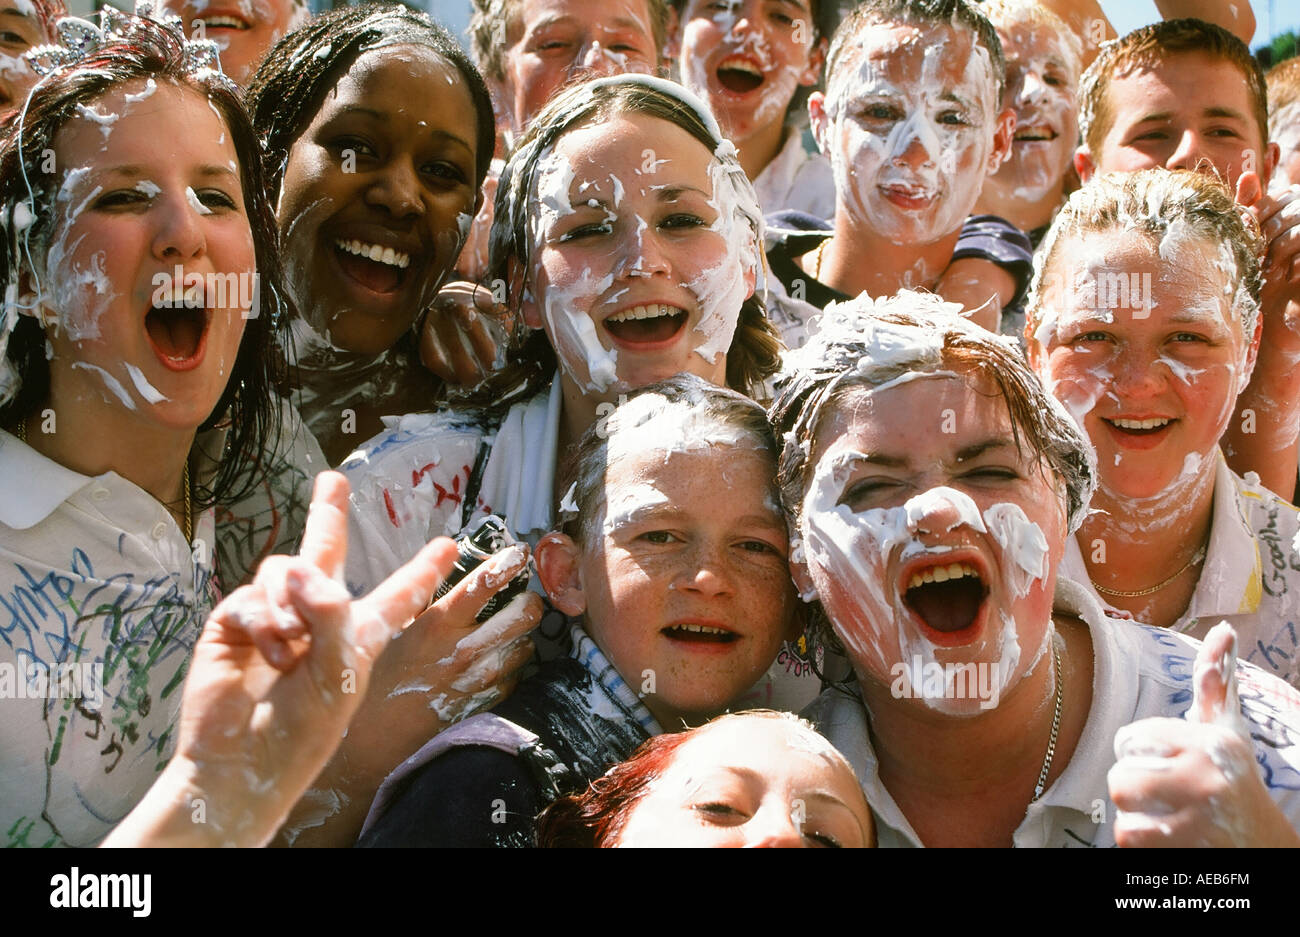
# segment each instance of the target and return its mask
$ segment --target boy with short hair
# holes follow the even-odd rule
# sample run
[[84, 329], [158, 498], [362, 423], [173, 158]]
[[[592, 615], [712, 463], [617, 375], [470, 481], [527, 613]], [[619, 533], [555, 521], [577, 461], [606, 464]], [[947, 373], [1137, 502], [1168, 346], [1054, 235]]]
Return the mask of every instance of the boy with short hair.
[[1010, 151], [1015, 111], [1001, 108], [1005, 68], [997, 32], [975, 6], [962, 0], [869, 0], [851, 11], [835, 34], [828, 57], [825, 93], [813, 93], [808, 104], [817, 143], [833, 164], [837, 207], [828, 229], [805, 218], [775, 216], [774, 244], [769, 252], [772, 270], [786, 288], [771, 310], [790, 347], [798, 347], [807, 333], [807, 321], [828, 301], [864, 292], [885, 297], [902, 288], [930, 288], [975, 310], [997, 293], [981, 324], [997, 330], [1000, 311], [1022, 295], [1029, 269], [1029, 240], [1006, 221], [989, 216], [969, 218], [986, 177], [996, 172]]
[[1300, 201], [1288, 193], [1274, 199], [1266, 193], [1280, 156], [1277, 144], [1269, 142], [1267, 98], [1263, 73], [1244, 42], [1220, 27], [1193, 18], [1160, 22], [1134, 31], [1106, 47], [1085, 74], [1080, 87], [1080, 125], [1083, 139], [1074, 164], [1084, 184], [1096, 173], [1157, 168], [1197, 170], [1219, 176], [1257, 219], [1269, 244], [1262, 268], [1264, 332], [1257, 364], [1222, 443], [1231, 468], [1240, 474], [1256, 471], [1266, 487], [1290, 500], [1296, 490], [1297, 432], [1300, 427], [1300, 273]]

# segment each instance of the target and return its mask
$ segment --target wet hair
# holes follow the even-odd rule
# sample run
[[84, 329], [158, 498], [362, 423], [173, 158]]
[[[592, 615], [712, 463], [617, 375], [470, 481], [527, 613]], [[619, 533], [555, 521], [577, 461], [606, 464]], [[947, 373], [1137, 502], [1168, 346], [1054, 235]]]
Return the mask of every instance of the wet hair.
[[1137, 29], [1114, 41], [1103, 44], [1097, 57], [1084, 74], [1079, 89], [1079, 123], [1084, 142], [1096, 158], [1115, 120], [1116, 107], [1109, 97], [1110, 81], [1116, 77], [1124, 77], [1135, 71], [1154, 67], [1164, 60], [1179, 54], [1201, 53], [1229, 62], [1240, 71], [1246, 83], [1253, 114], [1263, 142], [1267, 144], [1269, 138], [1267, 92], [1261, 67], [1243, 41], [1224, 28], [1198, 19], [1185, 18], [1163, 21]]
[[[505, 79], [505, 55], [511, 46], [510, 36], [518, 20], [523, 0], [473, 0], [473, 9], [468, 30], [474, 60], [487, 78], [498, 83]], [[661, 56], [666, 43], [670, 9], [669, 0], [645, 0], [656, 58]]]
[[1051, 306], [1061, 298], [1054, 285], [1063, 281], [1053, 273], [1063, 242], [1093, 233], [1138, 231], [1146, 237], [1164, 261], [1175, 265], [1186, 262], [1176, 257], [1165, 258], [1165, 239], [1172, 238], [1175, 246], [1190, 234], [1206, 245], [1219, 247], [1230, 263], [1220, 265], [1231, 295], [1231, 307], [1240, 317], [1247, 342], [1251, 340], [1259, 314], [1262, 283], [1260, 264], [1266, 244], [1251, 213], [1237, 205], [1231, 193], [1217, 178], [1188, 170], [1171, 171], [1158, 168], [1129, 173], [1102, 174], [1071, 195], [1054, 220], [1035, 257], [1035, 270], [1026, 309], [1026, 341], [1039, 344], [1036, 334], [1042, 322], [1056, 312]]
[[[675, 409], [683, 420], [689, 422], [690, 444], [700, 448], [712, 445], [743, 445], [770, 456], [774, 466], [778, 448], [761, 405], [734, 390], [719, 387], [686, 372], [636, 390], [606, 418], [590, 426], [566, 460], [560, 478], [568, 510], [564, 512], [562, 529], [581, 545], [590, 542], [594, 526], [603, 506], [605, 476], [610, 464], [610, 442], [622, 433], [632, 433], [643, 437], [647, 429], [654, 430], [654, 420]], [[637, 447], [640, 451], [654, 451], [654, 438], [642, 440]]]
[[[754, 233], [756, 260], [760, 264], [763, 222], [752, 187], [741, 167], [734, 147], [722, 138], [703, 104], [682, 87], [646, 76], [626, 75], [611, 79], [599, 79], [571, 87], [555, 96], [532, 122], [500, 176], [490, 239], [490, 260], [487, 280], [506, 284], [509, 306], [521, 310], [524, 271], [531, 269], [533, 248], [530, 221], [536, 207], [535, 191], [539, 166], [565, 133], [627, 113], [644, 114], [665, 120], [687, 131], [712, 153], [725, 170], [724, 176], [746, 197], [737, 212]], [[764, 382], [779, 369], [782, 346], [778, 333], [769, 320], [757, 292], [742, 303], [736, 330], [727, 355], [726, 379], [729, 386], [749, 396], [762, 396]], [[538, 393], [550, 381], [559, 361], [544, 331], [526, 328], [517, 312], [506, 366], [481, 385], [472, 400], [495, 406]]]
[[[1284, 129], [1280, 121], [1284, 111], [1300, 103], [1300, 57], [1294, 57], [1279, 64], [1270, 69], [1265, 77], [1268, 100], [1269, 126], [1269, 137], [1277, 139]], [[1290, 117], [1292, 122], [1300, 122], [1300, 109]]]
[[495, 120], [488, 88], [465, 52], [446, 29], [426, 15], [399, 4], [389, 6], [369, 5], [331, 9], [278, 40], [261, 62], [247, 89], [248, 108], [265, 144], [266, 175], [272, 199], [277, 198], [290, 150], [323, 105], [325, 98], [361, 54], [383, 46], [411, 45], [430, 49], [460, 72], [476, 113], [476, 190], [481, 186], [490, 166], [495, 142]]
[[63, 0], [29, 0], [35, 12], [35, 21], [41, 28], [47, 42], [53, 42], [56, 37], [55, 27], [59, 19], [68, 15], [68, 10]]
[[[59, 130], [83, 108], [124, 83], [148, 79], [192, 90], [208, 99], [227, 127], [240, 164], [241, 189], [252, 237], [258, 277], [258, 313], [248, 319], [232, 371], [220, 400], [198, 431], [228, 425], [225, 448], [210, 484], [196, 479], [195, 494], [200, 507], [239, 499], [259, 481], [249, 466], [275, 445], [274, 392], [286, 388], [282, 330], [291, 309], [278, 256], [275, 220], [265, 194], [257, 139], [236, 87], [216, 69], [193, 70], [180, 31], [145, 18], [119, 13], [125, 31], [82, 59], [52, 72], [37, 83], [25, 108], [11, 114], [0, 128], [0, 217], [3, 221], [3, 247], [0, 251], [0, 279], [7, 287], [5, 315], [17, 316], [4, 354], [17, 377], [17, 387], [0, 388], [0, 424], [13, 425], [29, 416], [49, 398], [50, 382], [45, 335], [36, 317], [17, 313], [9, 298], [22, 295], [25, 278], [37, 276], [57, 227], [55, 204], [60, 175], [42, 171], [46, 151], [52, 151]], [[29, 224], [15, 221], [25, 212]]]
[[[1017, 26], [1045, 27], [1059, 43], [1066, 56], [1066, 64], [1070, 69], [1076, 88], [1082, 72], [1083, 54], [1083, 44], [1077, 35], [1054, 11], [1034, 0], [986, 0], [980, 6], [980, 10], [997, 29], [1008, 30]], [[1007, 50], [1003, 49], [1004, 58]]]
[[817, 434], [829, 414], [845, 399], [862, 388], [872, 389], [904, 375], [949, 372], [967, 374], [992, 386], [1007, 405], [1017, 450], [1034, 454], [1064, 483], [1067, 518], [1071, 533], [1083, 522], [1095, 483], [1095, 467], [1091, 447], [1061, 405], [1047, 392], [1012, 340], [996, 336], [960, 317], [955, 306], [932, 295], [904, 290], [892, 297], [873, 301], [867, 296], [826, 307], [821, 331], [802, 348], [788, 356], [787, 370], [778, 378], [776, 398], [768, 413], [775, 433], [784, 440], [778, 478], [785, 510], [797, 525], [813, 470]]
[[[1095, 452], [1078, 427], [1033, 373], [1014, 341], [988, 332], [960, 316], [960, 307], [928, 294], [904, 290], [892, 297], [873, 300], [866, 296], [826, 307], [822, 329], [802, 348], [788, 356], [787, 368], [777, 380], [777, 394], [768, 417], [783, 446], [778, 469], [778, 484], [795, 545], [799, 539], [803, 500], [814, 474], [817, 436], [829, 415], [849, 397], [909, 374], [955, 373], [969, 376], [972, 393], [979, 393], [977, 381], [992, 388], [1007, 406], [1016, 450], [1031, 453], [1062, 482], [1068, 530], [1072, 533], [1083, 523], [1096, 483]], [[844, 651], [821, 604], [808, 602], [809, 632], [813, 639], [837, 651]]]
[[811, 733], [823, 744], [827, 754], [853, 774], [853, 769], [846, 759], [824, 739], [810, 723], [792, 713], [770, 710], [752, 710], [720, 716], [699, 727], [679, 732], [658, 735], [646, 741], [625, 761], [615, 766], [590, 784], [585, 792], [560, 798], [544, 811], [537, 820], [538, 847], [547, 848], [604, 848], [616, 846], [632, 811], [649, 793], [655, 782], [662, 777], [683, 745], [711, 727], [730, 721], [755, 718], [781, 721], [803, 733]]
[[826, 62], [824, 84], [829, 89], [836, 69], [847, 48], [855, 47], [853, 41], [866, 28], [873, 25], [898, 23], [919, 26], [938, 24], [973, 33], [975, 44], [984, 47], [988, 54], [995, 83], [994, 109], [999, 111], [1005, 89], [1006, 71], [1003, 50], [995, 28], [977, 6], [965, 0], [863, 0], [846, 15], [832, 38]]

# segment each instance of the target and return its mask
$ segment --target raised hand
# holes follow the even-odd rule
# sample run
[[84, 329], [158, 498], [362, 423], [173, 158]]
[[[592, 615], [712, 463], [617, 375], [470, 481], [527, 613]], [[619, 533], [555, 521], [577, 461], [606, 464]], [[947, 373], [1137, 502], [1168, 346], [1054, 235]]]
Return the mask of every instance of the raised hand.
[[212, 612], [197, 645], [184, 688], [176, 754], [147, 796], [107, 840], [105, 845], [264, 845], [338, 747], [351, 718], [363, 700], [375, 660], [422, 609], [455, 560], [456, 546], [446, 538], [434, 541], [366, 597], [353, 601], [338, 580], [346, 557], [348, 481], [341, 475], [328, 471], [318, 477], [299, 557], [268, 557], [250, 585], [238, 589]]
[[1110, 795], [1119, 812], [1114, 825], [1116, 844], [1127, 847], [1262, 846], [1300, 846], [1300, 839], [1269, 795], [1255, 761], [1253, 745], [1238, 704], [1236, 680], [1236, 636], [1233, 629], [1223, 621], [1208, 633], [1194, 665], [1192, 704], [1184, 719], [1150, 718], [1130, 724], [1119, 731], [1114, 742], [1117, 759], [1108, 776]]

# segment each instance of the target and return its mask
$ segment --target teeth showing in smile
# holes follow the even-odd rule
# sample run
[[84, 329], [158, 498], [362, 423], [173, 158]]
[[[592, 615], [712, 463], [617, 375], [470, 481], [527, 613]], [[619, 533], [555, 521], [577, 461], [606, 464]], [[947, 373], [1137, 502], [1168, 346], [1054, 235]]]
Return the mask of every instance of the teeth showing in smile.
[[203, 23], [206, 28], [233, 28], [242, 30], [246, 30], [250, 28], [248, 24], [232, 16], [220, 15], [201, 18], [199, 21]]
[[682, 309], [662, 304], [652, 304], [650, 305], [638, 305], [609, 317], [607, 322], [622, 322], [634, 320], [647, 319], [676, 315], [682, 313]]
[[1160, 428], [1170, 423], [1171, 420], [1164, 418], [1156, 418], [1152, 419], [1139, 420], [1121, 419], [1114, 419], [1109, 422], [1120, 428], [1128, 430], [1146, 430]]
[[730, 58], [723, 61], [719, 66], [719, 70], [727, 70], [743, 72], [758, 78], [762, 77], [762, 71], [748, 60], [741, 58]]
[[907, 589], [917, 588], [926, 583], [941, 582], [968, 577], [979, 579], [979, 574], [971, 565], [964, 563], [954, 563], [945, 567], [939, 566], [929, 568], [920, 573], [913, 574]]
[[369, 244], [355, 240], [348, 241], [336, 240], [336, 246], [343, 251], [377, 262], [404, 269], [409, 266], [410, 258], [408, 254], [389, 247], [383, 247], [379, 245]]
[[679, 630], [710, 635], [727, 636], [732, 633], [723, 629], [691, 624], [682, 624], [674, 626], [671, 630]]
[[1055, 139], [1056, 134], [1048, 128], [1027, 128], [1015, 133], [1014, 139], [1018, 141], [1046, 141]]

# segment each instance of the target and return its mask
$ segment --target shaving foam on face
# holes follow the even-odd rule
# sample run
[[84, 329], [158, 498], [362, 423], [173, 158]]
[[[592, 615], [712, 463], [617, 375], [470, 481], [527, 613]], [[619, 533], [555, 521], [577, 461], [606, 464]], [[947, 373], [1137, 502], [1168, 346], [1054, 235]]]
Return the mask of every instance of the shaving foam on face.
[[[708, 203], [718, 214], [708, 230], [720, 236], [727, 249], [718, 261], [681, 284], [696, 298], [691, 338], [694, 352], [712, 365], [729, 349], [749, 287], [745, 276], [758, 267], [758, 238], [752, 225], [761, 215], [753, 190], [734, 158], [723, 160], [716, 155], [709, 167], [712, 195]], [[651, 275], [642, 268], [650, 226], [639, 216], [623, 217], [624, 183], [613, 173], [607, 177], [615, 180], [611, 205], [605, 212], [605, 225], [630, 224], [633, 230], [630, 255], [621, 266], [607, 273], [587, 267], [571, 285], [547, 287], [542, 314], [565, 372], [586, 390], [599, 392], [626, 387], [618, 379], [618, 348], [601, 344], [594, 307], [597, 302], [614, 302], [607, 295], [617, 279]], [[580, 195], [591, 183], [577, 180], [569, 161], [551, 149], [538, 159], [531, 227], [535, 254], [546, 244], [548, 232], [574, 209], [571, 197], [577, 181]], [[719, 151], [731, 145], [724, 142]]]
[[876, 234], [902, 243], [929, 244], [959, 228], [978, 196], [993, 138], [988, 125], [996, 111], [993, 96], [996, 85], [987, 49], [972, 42], [961, 76], [952, 77], [956, 36], [946, 27], [932, 30], [873, 23], [861, 29], [852, 58], [843, 58], [827, 91], [824, 106], [828, 125], [822, 137], [822, 150], [831, 160], [838, 202]]
[[[1012, 505], [996, 505], [982, 516], [975, 502], [963, 492], [946, 487], [933, 488], [908, 500], [900, 507], [854, 512], [849, 505], [838, 503], [856, 465], [869, 456], [851, 451], [832, 455], [819, 464], [803, 505], [801, 535], [806, 561], [820, 568], [825, 581], [817, 588], [825, 604], [828, 592], [852, 598], [851, 621], [832, 620], [837, 633], [855, 661], [864, 662], [879, 680], [896, 673], [897, 664], [920, 671], [933, 664], [945, 676], [942, 690], [912, 685], [912, 690], [934, 709], [952, 714], [972, 712], [970, 700], [954, 692], [957, 672], [938, 661], [937, 648], [913, 623], [912, 613], [896, 586], [890, 581], [892, 561], [952, 551], [952, 544], [929, 544], [918, 536], [941, 537], [963, 527], [975, 534], [993, 534], [1005, 583], [994, 584], [986, 601], [1012, 601], [1028, 592], [1028, 581], [1046, 575], [1046, 542], [1041, 530]], [[1010, 683], [1022, 655], [1015, 620], [1002, 608], [992, 648], [990, 700], [994, 706]], [[936, 518], [944, 513], [951, 519], [944, 526]]]

